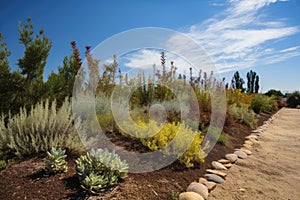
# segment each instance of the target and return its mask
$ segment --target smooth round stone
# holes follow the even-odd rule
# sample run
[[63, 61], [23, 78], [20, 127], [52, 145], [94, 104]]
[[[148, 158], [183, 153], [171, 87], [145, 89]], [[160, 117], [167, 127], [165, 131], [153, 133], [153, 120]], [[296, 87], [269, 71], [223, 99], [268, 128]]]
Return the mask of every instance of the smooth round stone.
[[235, 151], [234, 154], [238, 156], [238, 158], [244, 159], [248, 157], [246, 153], [242, 151]]
[[242, 148], [241, 151], [242, 151], [248, 155], [251, 155], [252, 153], [250, 150]]
[[253, 142], [249, 140], [247, 140], [243, 143], [251, 146], [253, 145]]
[[198, 194], [204, 198], [205, 199], [209, 198], [208, 197], [208, 189], [204, 184], [195, 182], [193, 182], [187, 187], [186, 191], [189, 192], [194, 192]]
[[212, 164], [213, 168], [217, 169], [218, 170], [226, 170], [227, 169], [224, 165], [219, 162], [215, 161], [212, 161]]
[[213, 182], [221, 184], [224, 183], [225, 180], [221, 177], [217, 175], [213, 174], [205, 174], [204, 177], [205, 178], [209, 181], [213, 181]]
[[225, 157], [228, 161], [229, 159], [231, 163], [232, 161], [232, 163], [236, 161], [238, 158], [239, 157], [235, 154], [226, 154]]
[[179, 195], [179, 200], [204, 200], [204, 198], [198, 194], [194, 192], [184, 192]]

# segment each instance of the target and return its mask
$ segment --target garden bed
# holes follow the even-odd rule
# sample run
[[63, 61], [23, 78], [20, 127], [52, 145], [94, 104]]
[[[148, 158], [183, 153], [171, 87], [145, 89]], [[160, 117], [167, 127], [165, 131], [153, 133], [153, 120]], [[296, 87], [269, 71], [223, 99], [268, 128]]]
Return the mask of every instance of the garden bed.
[[[238, 148], [243, 144], [245, 136], [249, 135], [251, 131], [249, 127], [235, 122], [227, 129], [229, 140], [226, 146], [217, 143], [214, 148], [205, 160], [199, 167], [192, 169], [184, 169], [176, 162], [169, 166], [163, 169], [149, 173], [131, 174], [122, 182], [117, 186], [104, 193], [97, 197], [89, 197], [92, 199], [105, 199], [109, 200], [114, 199], [148, 199], [146, 200], [157, 199], [165, 200], [173, 198], [172, 196], [176, 197], [178, 192], [184, 191], [188, 184], [202, 176], [207, 168], [211, 167], [211, 161], [223, 158], [226, 153], [232, 152], [234, 148]], [[0, 172], [0, 199], [84, 199], [85, 197], [80, 189], [80, 185], [76, 176], [75, 163], [76, 155], [68, 155], [67, 159], [69, 169], [67, 173], [61, 173], [48, 177], [44, 177], [44, 164], [43, 159], [46, 154], [40, 154], [13, 164]], [[261, 125], [271, 114], [262, 113], [259, 117], [258, 125]], [[126, 141], [124, 145], [130, 147], [130, 141]]]

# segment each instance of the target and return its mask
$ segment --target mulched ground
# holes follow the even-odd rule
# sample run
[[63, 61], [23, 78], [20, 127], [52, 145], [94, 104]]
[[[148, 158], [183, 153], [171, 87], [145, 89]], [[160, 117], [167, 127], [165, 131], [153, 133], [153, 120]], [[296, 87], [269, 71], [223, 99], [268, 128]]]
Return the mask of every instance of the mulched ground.
[[[107, 192], [97, 197], [91, 197], [91, 199], [101, 199], [106, 200], [119, 199], [160, 200], [171, 200], [172, 194], [177, 197], [176, 193], [184, 191], [189, 184], [193, 181], [197, 181], [205, 172], [207, 168], [211, 167], [211, 161], [217, 160], [224, 157], [225, 154], [233, 152], [234, 148], [240, 147], [244, 142], [245, 136], [249, 135], [251, 131], [248, 127], [235, 123], [226, 129], [230, 139], [228, 145], [224, 146], [220, 144], [215, 145], [214, 149], [209, 154], [204, 163], [197, 169], [180, 169], [177, 162], [165, 168], [154, 172], [137, 174], [131, 174], [122, 182], [117, 186], [111, 189]], [[13, 164], [0, 172], [0, 199], [28, 199], [32, 200], [37, 199], [41, 200], [44, 199], [52, 200], [57, 199], [85, 199], [86, 197], [80, 189], [79, 182], [76, 177], [75, 164], [74, 160], [78, 157], [70, 154], [67, 158], [69, 169], [67, 173], [58, 174], [48, 177], [44, 177], [45, 172], [43, 159], [46, 154], [41, 154]], [[260, 125], [272, 115], [264, 113], [260, 115], [258, 125]], [[127, 145], [133, 148], [138, 148], [128, 144]]]

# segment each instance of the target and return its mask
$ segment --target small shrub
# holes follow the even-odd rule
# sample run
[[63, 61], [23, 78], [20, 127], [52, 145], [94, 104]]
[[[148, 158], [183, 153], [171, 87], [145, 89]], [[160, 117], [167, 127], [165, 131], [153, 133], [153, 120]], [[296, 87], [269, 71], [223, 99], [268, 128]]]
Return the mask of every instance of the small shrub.
[[262, 94], [257, 94], [251, 102], [251, 108], [253, 109], [255, 113], [259, 114], [261, 112], [271, 112], [277, 110], [277, 104], [273, 98], [274, 97], [269, 97]]
[[219, 137], [217, 142], [222, 145], [227, 146], [228, 144], [228, 136], [226, 134], [222, 133]]
[[257, 117], [253, 110], [249, 109], [245, 106], [240, 106], [242, 107], [237, 106], [237, 104], [232, 104], [234, 105], [230, 105], [228, 109], [229, 109], [230, 113], [232, 114], [234, 118], [247, 125], [254, 129], [255, 125], [256, 127]]
[[288, 94], [287, 102], [286, 102], [288, 107], [295, 108], [299, 105], [300, 105], [300, 92], [298, 91], [297, 91], [293, 93], [289, 95]]
[[93, 149], [85, 155], [80, 156], [76, 161], [76, 166], [77, 174], [79, 178], [82, 188], [86, 191], [91, 194], [97, 194], [108, 189], [110, 187], [116, 185], [119, 181], [127, 176], [128, 169], [128, 165], [125, 161], [121, 161], [120, 157], [114, 152], [110, 152], [106, 149], [97, 149], [95, 150]]
[[[185, 165], [187, 168], [192, 167], [197, 163], [204, 162], [204, 159], [206, 156], [201, 146], [204, 136], [198, 131], [194, 131], [188, 126], [183, 122], [182, 124], [173, 122], [174, 123], [166, 123], [159, 126], [155, 121], [151, 120], [147, 123], [140, 120], [133, 124], [129, 124], [124, 122], [121, 126], [123, 129], [119, 131], [125, 136], [132, 138], [137, 138], [141, 141], [143, 145], [154, 151], [161, 149], [169, 145], [169, 148], [163, 149], [163, 153], [167, 155], [177, 156], [177, 157], [181, 164]], [[190, 144], [188, 144], [190, 136], [195, 136]], [[179, 152], [185, 152], [181, 155], [178, 155]], [[180, 133], [180, 136], [175, 136]], [[170, 145], [171, 140], [172, 142]]]
[[64, 154], [66, 151], [59, 148], [56, 148], [52, 147], [50, 153], [48, 150], [47, 153], [47, 158], [44, 159], [44, 161], [46, 165], [46, 169], [49, 173], [53, 174], [61, 172], [67, 172], [68, 168], [67, 163], [64, 159], [68, 156]]
[[0, 150], [11, 153], [18, 157], [23, 157], [41, 152], [45, 152], [49, 149], [54, 146], [63, 148], [67, 148], [76, 152], [80, 152], [84, 151], [84, 147], [81, 142], [74, 125], [74, 119], [71, 113], [71, 106], [69, 101], [67, 98], [58, 111], [55, 101], [50, 104], [48, 100], [44, 102], [39, 103], [32, 107], [29, 113], [26, 108], [20, 109], [20, 113], [14, 116], [10, 116], [6, 125], [5, 123], [4, 116], [0, 117]]

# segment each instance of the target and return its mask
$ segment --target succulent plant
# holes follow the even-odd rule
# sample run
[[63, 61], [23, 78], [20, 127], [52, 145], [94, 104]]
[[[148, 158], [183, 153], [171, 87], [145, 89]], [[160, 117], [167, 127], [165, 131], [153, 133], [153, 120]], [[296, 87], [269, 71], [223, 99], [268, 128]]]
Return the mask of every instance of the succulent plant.
[[47, 172], [51, 173], [66, 172], [67, 172], [68, 168], [67, 163], [64, 159], [68, 156], [64, 154], [66, 151], [62, 149], [58, 148], [52, 147], [50, 151], [51, 152], [47, 151], [47, 156], [44, 160], [46, 167]]
[[128, 165], [125, 161], [121, 161], [120, 157], [114, 152], [110, 152], [106, 149], [93, 149], [85, 155], [79, 157], [76, 161], [76, 166], [77, 174], [81, 183], [81, 187], [88, 192], [92, 194], [97, 194], [107, 189], [112, 186], [116, 185], [119, 181], [127, 176], [128, 169]]

